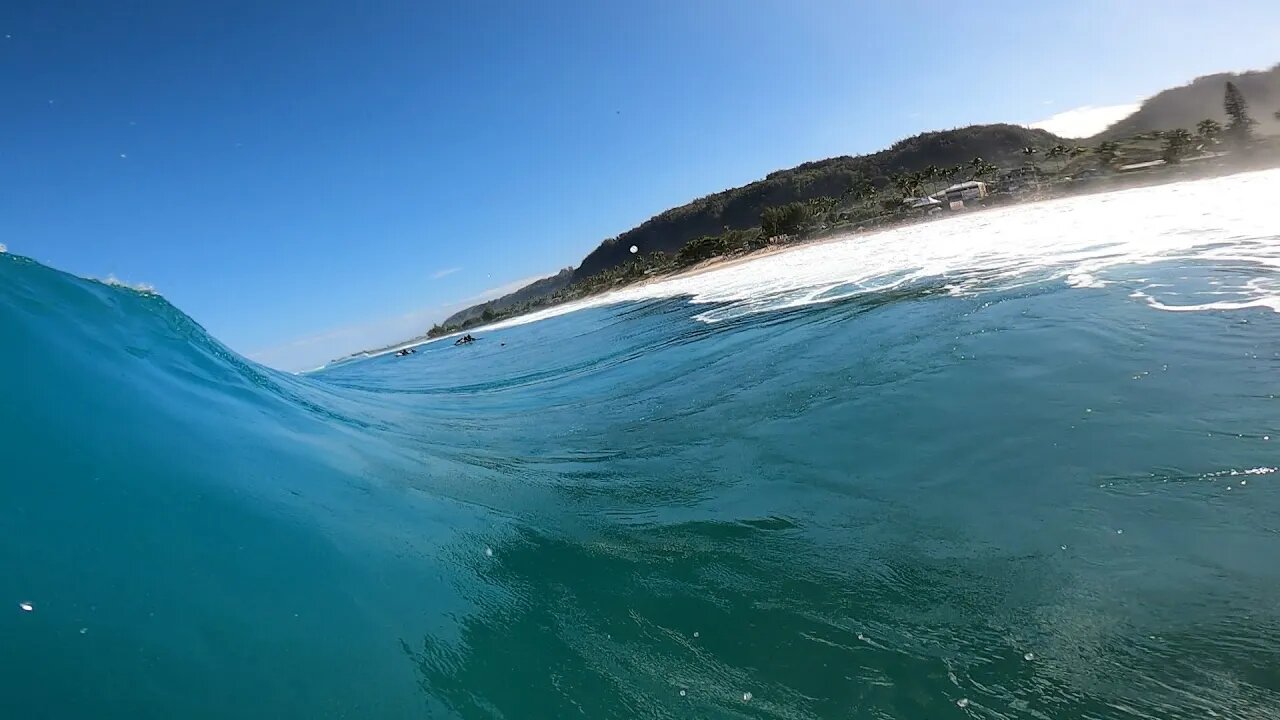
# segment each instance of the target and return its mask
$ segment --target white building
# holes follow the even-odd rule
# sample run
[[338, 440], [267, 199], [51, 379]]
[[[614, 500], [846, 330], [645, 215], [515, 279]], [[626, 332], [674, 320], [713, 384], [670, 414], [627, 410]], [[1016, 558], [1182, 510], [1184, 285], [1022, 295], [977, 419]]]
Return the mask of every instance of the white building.
[[951, 209], [963, 209], [965, 201], [972, 201], [987, 197], [989, 193], [987, 184], [980, 181], [972, 180], [953, 185], [942, 191], [941, 195]]
[[942, 202], [933, 197], [924, 197], [922, 198], [912, 198], [903, 201], [913, 210], [921, 210], [928, 211], [942, 206]]

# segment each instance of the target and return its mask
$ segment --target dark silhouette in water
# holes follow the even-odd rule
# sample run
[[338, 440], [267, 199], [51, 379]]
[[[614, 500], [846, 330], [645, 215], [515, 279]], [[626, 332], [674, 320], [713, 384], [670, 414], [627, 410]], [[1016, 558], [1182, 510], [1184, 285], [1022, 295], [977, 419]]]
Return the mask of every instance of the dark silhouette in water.
[[459, 345], [468, 344], [475, 342], [476, 338], [475, 338], [469, 334], [467, 334], [455, 341], [455, 346]]

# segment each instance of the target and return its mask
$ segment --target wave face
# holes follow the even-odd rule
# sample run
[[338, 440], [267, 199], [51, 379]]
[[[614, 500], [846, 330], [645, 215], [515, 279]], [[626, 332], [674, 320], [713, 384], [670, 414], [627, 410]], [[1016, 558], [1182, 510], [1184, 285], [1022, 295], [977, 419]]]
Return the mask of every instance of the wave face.
[[733, 717], [1280, 718], [1280, 562], [1280, 406], [1275, 398], [1280, 357], [1280, 226], [1269, 209], [1280, 173], [1259, 173], [985, 213], [821, 245], [639, 289], [485, 331], [472, 347], [430, 343], [408, 358], [380, 357], [297, 378], [240, 359], [159, 296], [72, 277], [20, 257], [0, 254], [0, 458], [0, 569], [0, 693], [7, 718], [600, 718]]

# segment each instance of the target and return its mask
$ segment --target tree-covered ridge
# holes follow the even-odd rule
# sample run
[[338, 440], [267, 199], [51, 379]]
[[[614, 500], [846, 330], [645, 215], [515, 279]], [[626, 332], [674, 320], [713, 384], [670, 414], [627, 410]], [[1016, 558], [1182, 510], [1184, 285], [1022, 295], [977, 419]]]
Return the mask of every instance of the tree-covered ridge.
[[726, 228], [743, 229], [759, 226], [763, 209], [823, 197], [842, 197], [866, 182], [879, 189], [890, 186], [894, 177], [905, 171], [920, 171], [930, 166], [947, 167], [969, 163], [977, 156], [1002, 166], [1020, 163], [1024, 147], [1046, 150], [1063, 141], [1049, 132], [1002, 124], [972, 126], [953, 130], [929, 132], [901, 140], [888, 149], [864, 156], [844, 156], [806, 163], [790, 169], [777, 171], [748, 185], [709, 195], [666, 211], [615, 238], [607, 239], [584, 259], [575, 274], [579, 279], [628, 261], [631, 245], [648, 252], [674, 253], [694, 238], [718, 234]]
[[1109, 127], [1092, 140], [1114, 140], [1157, 131], [1193, 128], [1207, 118], [1227, 126], [1230, 120], [1224, 108], [1223, 88], [1229, 81], [1257, 112], [1258, 130], [1264, 133], [1280, 132], [1280, 118], [1274, 114], [1280, 111], [1280, 64], [1268, 70], [1239, 73], [1222, 73], [1198, 78], [1186, 85], [1165, 90], [1145, 100], [1137, 111]]
[[578, 267], [538, 281], [505, 296], [454, 313], [432, 329], [432, 337], [615, 285], [639, 277], [731, 251], [757, 249], [769, 236], [799, 234], [814, 218], [831, 214], [837, 201], [873, 201], [883, 206], [898, 206], [894, 193], [936, 190], [948, 183], [991, 174], [997, 165], [1012, 166], [1026, 161], [1028, 150], [1047, 153], [1063, 140], [1046, 131], [999, 123], [923, 133], [900, 141], [889, 148], [869, 155], [829, 158], [770, 173], [762, 180], [707, 196], [666, 211], [619, 236], [602, 242]]
[[515, 291], [489, 301], [468, 307], [451, 315], [442, 322], [441, 326], [461, 326], [466, 323], [481, 319], [486, 310], [492, 315], [502, 313], [536, 298], [547, 296], [570, 285], [574, 279], [574, 272], [572, 268], [565, 268], [555, 275], [537, 280]]
[[[1155, 96], [1136, 114], [1091, 141], [1070, 144], [1048, 132], [1010, 125], [985, 125], [916, 135], [872, 155], [829, 158], [778, 171], [748, 185], [709, 195], [663, 213], [597, 247], [579, 267], [536, 282], [512, 294], [458, 312], [430, 331], [432, 337], [608, 290], [715, 258], [743, 255], [774, 244], [787, 244], [834, 232], [850, 232], [914, 221], [941, 211], [940, 191], [953, 183], [971, 179], [988, 181], [991, 192], [977, 199], [976, 207], [1047, 198], [1100, 185], [1121, 186], [1145, 182], [1134, 170], [1168, 180], [1186, 176], [1179, 169], [1194, 161], [1201, 174], [1280, 164], [1280, 137], [1268, 137], [1280, 130], [1280, 84], [1279, 65], [1268, 73], [1222, 74]], [[1132, 126], [1162, 118], [1181, 103], [1203, 113], [1177, 126], [1112, 136], [1115, 127]], [[1272, 84], [1259, 86], [1259, 77]]]

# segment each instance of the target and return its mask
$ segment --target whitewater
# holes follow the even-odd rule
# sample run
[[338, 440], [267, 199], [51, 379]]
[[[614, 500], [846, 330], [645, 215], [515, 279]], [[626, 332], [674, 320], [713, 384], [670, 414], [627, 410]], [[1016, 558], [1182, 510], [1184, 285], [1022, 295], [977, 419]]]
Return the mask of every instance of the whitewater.
[[[1207, 180], [1125, 190], [1102, 195], [1085, 195], [993, 210], [872, 233], [842, 236], [817, 244], [678, 279], [645, 284], [512, 319], [499, 326], [531, 322], [588, 307], [660, 298], [688, 297], [691, 302], [722, 306], [698, 317], [710, 323], [745, 313], [798, 307], [945, 277], [961, 278], [948, 290], [959, 292], [1015, 287], [1019, 284], [1061, 279], [1074, 287], [1096, 286], [1107, 269], [1167, 261], [1205, 261], [1255, 264], [1272, 270], [1280, 266], [1280, 248], [1272, 241], [1277, 221], [1262, 209], [1273, 203], [1280, 173], [1272, 170]], [[1223, 294], [1248, 294], [1250, 303], [1280, 311], [1280, 288], [1272, 287], [1233, 287], [1220, 290]]]
[[1280, 562], [1280, 404], [1280, 223], [1272, 210], [1278, 170], [1015, 206], [836, 239], [611, 293], [492, 325], [469, 347], [432, 341], [410, 357], [377, 356], [298, 377], [243, 359], [158, 294], [72, 276], [19, 255], [0, 253], [0, 490], [0, 716], [40, 718], [1124, 718], [1280, 718]]

